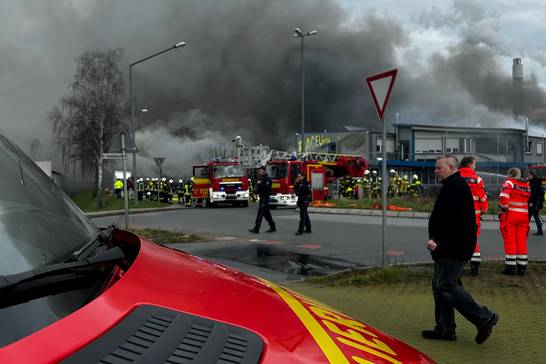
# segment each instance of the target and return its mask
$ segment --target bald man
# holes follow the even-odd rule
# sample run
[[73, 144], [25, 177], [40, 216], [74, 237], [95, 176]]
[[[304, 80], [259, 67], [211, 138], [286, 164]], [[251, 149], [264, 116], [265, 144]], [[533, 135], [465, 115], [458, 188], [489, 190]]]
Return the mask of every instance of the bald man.
[[478, 332], [475, 338], [476, 343], [481, 344], [488, 339], [499, 317], [484, 306], [480, 306], [462, 286], [460, 279], [465, 263], [469, 261], [474, 252], [477, 239], [476, 234], [477, 229], [475, 217], [474, 202], [470, 188], [458, 170], [458, 160], [453, 156], [447, 155], [436, 160], [435, 173], [443, 185], [439, 193], [429, 220], [429, 239], [426, 244], [434, 262], [434, 269], [432, 281], [432, 287], [435, 304], [435, 320], [436, 324], [433, 330], [422, 330], [422, 336], [426, 339], [456, 341], [454, 309], [476, 326]]

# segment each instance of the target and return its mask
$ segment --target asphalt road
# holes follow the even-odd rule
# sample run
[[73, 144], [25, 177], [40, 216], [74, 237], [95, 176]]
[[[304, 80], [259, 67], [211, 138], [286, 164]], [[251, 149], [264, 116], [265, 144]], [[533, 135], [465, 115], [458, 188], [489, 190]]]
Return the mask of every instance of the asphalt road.
[[[277, 233], [266, 233], [268, 226], [264, 219], [261, 234], [253, 234], [247, 231], [253, 224], [256, 213], [256, 205], [245, 208], [221, 207], [212, 209], [198, 208], [130, 215], [129, 224], [136, 227], [147, 227], [195, 233], [204, 237], [209, 243], [177, 244], [176, 248], [198, 255], [216, 259], [233, 266], [249, 264], [287, 273], [305, 274], [309, 267], [328, 272], [356, 266], [377, 265], [381, 263], [382, 252], [381, 217], [371, 216], [335, 215], [314, 213], [310, 215], [313, 233], [295, 237], [299, 216], [295, 210], [287, 209], [272, 210], [273, 217], [277, 225]], [[427, 237], [427, 219], [408, 218], [388, 218], [387, 223], [387, 242], [390, 263], [407, 263], [431, 261], [429, 253], [425, 248]], [[479, 240], [483, 258], [488, 259], [503, 259], [503, 245], [497, 222], [483, 222], [482, 227], [482, 234]], [[528, 243], [529, 255], [530, 259], [546, 259], [546, 238], [529, 235]], [[121, 216], [112, 216], [93, 219], [97, 225], [104, 226], [114, 223], [122, 226], [123, 220]], [[532, 223], [532, 232], [536, 227]]]

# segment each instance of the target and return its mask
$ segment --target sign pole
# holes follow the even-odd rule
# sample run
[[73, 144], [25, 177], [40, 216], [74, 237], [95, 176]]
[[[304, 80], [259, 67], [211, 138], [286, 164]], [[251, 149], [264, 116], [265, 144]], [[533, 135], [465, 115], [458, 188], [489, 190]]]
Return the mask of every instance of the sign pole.
[[382, 123], [382, 142], [381, 146], [382, 151], [381, 166], [382, 184], [381, 188], [382, 206], [382, 264], [383, 270], [387, 265], [387, 194], [388, 184], [387, 161], [387, 155], [386, 151], [387, 143], [386, 139], [387, 131], [387, 126], [384, 120], [384, 115], [397, 73], [397, 68], [393, 70], [369, 77], [366, 80], [371, 96], [379, 118]]
[[386, 131], [387, 127], [385, 122], [383, 122], [382, 137], [382, 266], [384, 269], [387, 265], [387, 244], [386, 240], [387, 234], [387, 223], [386, 219], [387, 199], [388, 177], [387, 170], [386, 145]]
[[126, 231], [128, 228], [128, 198], [127, 177], [126, 175], [127, 173], [126, 158], [125, 133], [121, 133], [120, 135], [121, 139], [122, 158], [123, 170], [123, 174], [124, 196], [124, 204], [125, 226]]

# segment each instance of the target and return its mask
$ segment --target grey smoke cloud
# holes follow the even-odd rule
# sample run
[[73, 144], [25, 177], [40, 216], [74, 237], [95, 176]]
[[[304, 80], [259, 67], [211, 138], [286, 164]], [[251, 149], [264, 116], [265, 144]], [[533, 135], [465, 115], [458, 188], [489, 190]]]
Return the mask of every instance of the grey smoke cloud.
[[[136, 109], [149, 108], [149, 113], [138, 115], [140, 126], [137, 141], [143, 152], [142, 170], [152, 172], [156, 165], [144, 156], [166, 156], [166, 169], [182, 174], [189, 172], [178, 167], [202, 160], [207, 147], [230, 142], [235, 135], [242, 135], [248, 142], [286, 148], [300, 128], [300, 42], [291, 35], [295, 25], [305, 30], [317, 29], [320, 34], [305, 39], [306, 73], [306, 131], [337, 130], [343, 123], [378, 129], [378, 123], [363, 79], [367, 76], [397, 67], [399, 71], [389, 110], [400, 112], [402, 120], [411, 122], [462, 123], [494, 126], [501, 121], [509, 122], [511, 109], [511, 77], [499, 63], [499, 56], [511, 53], [506, 42], [495, 28], [499, 14], [471, 1], [455, 1], [448, 11], [432, 8], [421, 15], [421, 24], [426, 27], [452, 27], [457, 29], [460, 38], [442, 53], [432, 55], [422, 66], [416, 66], [417, 50], [411, 39], [410, 32], [388, 16], [372, 12], [359, 16], [350, 15], [334, 0], [274, 0], [264, 1], [242, 0], [158, 1], [137, 0], [97, 1], [0, 1], [3, 10], [0, 16], [0, 128], [28, 149], [33, 138], [40, 138], [45, 150], [50, 140], [46, 116], [62, 95], [75, 70], [74, 58], [85, 48], [125, 48], [122, 70], [128, 74], [128, 64], [184, 40], [189, 45], [136, 66], [134, 70]], [[525, 110], [531, 118], [546, 120], [544, 109], [545, 94], [535, 78], [525, 76]]]

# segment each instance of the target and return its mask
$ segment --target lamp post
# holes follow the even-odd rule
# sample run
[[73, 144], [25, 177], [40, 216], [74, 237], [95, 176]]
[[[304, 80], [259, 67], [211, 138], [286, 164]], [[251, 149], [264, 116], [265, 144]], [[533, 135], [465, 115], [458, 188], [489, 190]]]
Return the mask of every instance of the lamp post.
[[[180, 48], [186, 46], [186, 42], [179, 42], [166, 49], [132, 63], [129, 66], [129, 77], [130, 99], [131, 110], [130, 129], [131, 134], [133, 141], [133, 146], [132, 150], [133, 158], [133, 180], [135, 180], [137, 176], [136, 169], [136, 138], [135, 136], [136, 132], [135, 128], [134, 123], [135, 116], [133, 91], [132, 70], [133, 66], [146, 61], [150, 59], [160, 55], [174, 49]], [[134, 205], [138, 205], [138, 198], [136, 192], [134, 195]]]
[[294, 37], [301, 39], [301, 133], [302, 149], [302, 153], [306, 152], [305, 151], [304, 128], [304, 38], [312, 35], [316, 35], [318, 32], [315, 30], [305, 33], [299, 28], [294, 28]]

